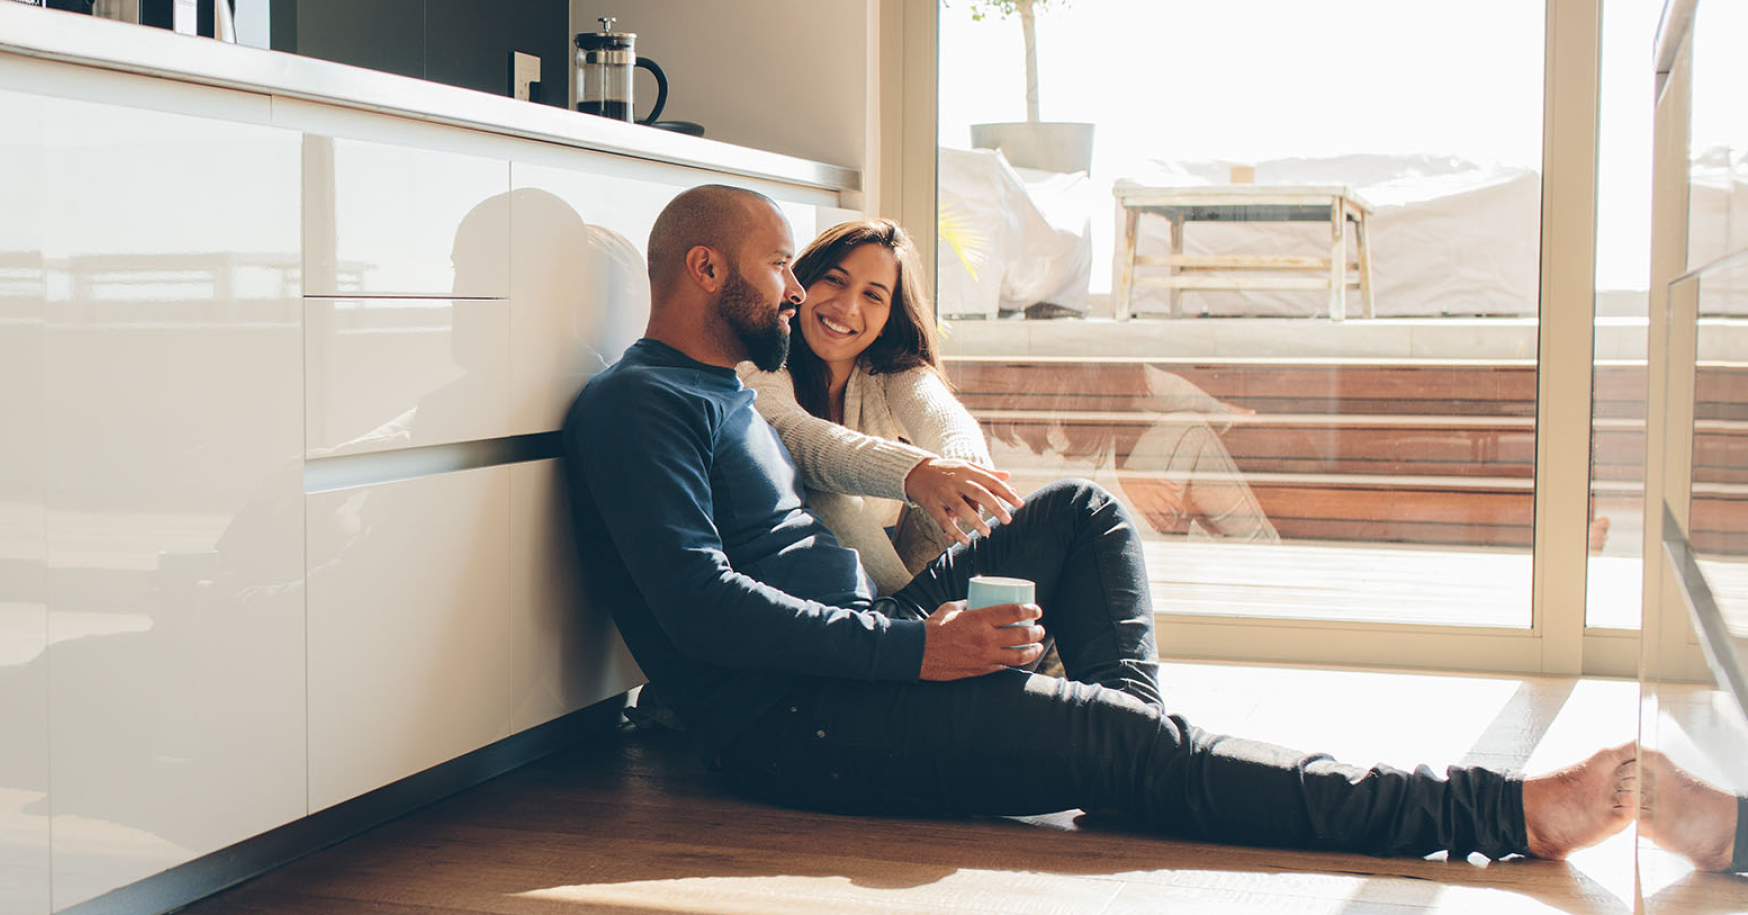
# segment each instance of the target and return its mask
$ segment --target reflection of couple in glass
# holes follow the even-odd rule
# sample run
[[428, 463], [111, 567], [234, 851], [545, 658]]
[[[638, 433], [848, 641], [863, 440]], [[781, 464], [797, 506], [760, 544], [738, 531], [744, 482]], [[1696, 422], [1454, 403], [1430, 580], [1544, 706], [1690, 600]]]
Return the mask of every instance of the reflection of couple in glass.
[[1006, 444], [1027, 446], [1034, 454], [1053, 454], [1089, 471], [1113, 465], [1127, 501], [1160, 534], [1188, 534], [1193, 532], [1230, 541], [1272, 543], [1281, 540], [1219, 435], [1238, 418], [1255, 415], [1255, 411], [1221, 402], [1186, 379], [1148, 364], [1134, 363], [1100, 366], [1098, 394], [1122, 398], [1129, 415], [1148, 418], [1142, 425], [1075, 418], [1075, 411], [1085, 409], [1086, 392], [1060, 389], [1055, 379], [1038, 372], [1022, 378], [1014, 400], [1049, 420], [1045, 423], [1004, 421], [992, 425], [992, 435]]
[[[516, 249], [511, 255], [516, 326], [545, 330], [539, 346], [518, 348], [514, 369], [506, 361], [504, 302], [455, 298], [447, 304], [452, 378], [421, 393], [417, 402], [395, 416], [375, 416], [376, 426], [329, 449], [317, 449], [312, 457], [476, 439], [483, 418], [502, 408], [503, 391], [510, 390], [507, 371], [533, 378], [563, 380], [563, 387], [538, 393], [551, 404], [552, 415], [537, 418], [547, 429], [556, 425], [567, 396], [621, 353], [635, 338], [647, 313], [648, 292], [639, 251], [623, 235], [603, 226], [587, 223], [566, 201], [537, 188], [520, 188], [490, 197], [471, 208], [458, 225], [452, 250], [456, 291], [490, 287], [476, 277], [503, 268], [483, 253], [502, 248], [502, 234], [514, 216]], [[511, 404], [512, 413], [522, 414], [533, 405], [520, 401]], [[536, 393], [515, 389], [513, 397]]]

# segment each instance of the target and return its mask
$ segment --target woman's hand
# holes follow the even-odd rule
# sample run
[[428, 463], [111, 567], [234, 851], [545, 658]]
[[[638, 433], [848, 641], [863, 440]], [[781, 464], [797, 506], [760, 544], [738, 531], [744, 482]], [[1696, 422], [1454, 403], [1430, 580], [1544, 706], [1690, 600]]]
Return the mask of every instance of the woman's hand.
[[1011, 521], [1011, 515], [1002, 502], [1019, 508], [1023, 499], [1006, 483], [1008, 472], [983, 467], [956, 459], [932, 458], [917, 464], [906, 477], [904, 485], [907, 497], [930, 514], [948, 535], [960, 543], [969, 543], [969, 537], [960, 522], [986, 536], [991, 529], [980, 513], [986, 510], [1004, 523]]

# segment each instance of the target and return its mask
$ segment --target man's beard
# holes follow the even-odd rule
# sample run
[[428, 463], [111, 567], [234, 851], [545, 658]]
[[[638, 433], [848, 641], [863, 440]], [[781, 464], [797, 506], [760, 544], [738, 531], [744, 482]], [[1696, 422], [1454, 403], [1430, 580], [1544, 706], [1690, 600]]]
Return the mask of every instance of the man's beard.
[[789, 330], [777, 307], [764, 299], [760, 292], [744, 279], [734, 267], [730, 266], [722, 289], [719, 308], [726, 322], [744, 348], [747, 357], [762, 371], [773, 372], [783, 368], [789, 344]]

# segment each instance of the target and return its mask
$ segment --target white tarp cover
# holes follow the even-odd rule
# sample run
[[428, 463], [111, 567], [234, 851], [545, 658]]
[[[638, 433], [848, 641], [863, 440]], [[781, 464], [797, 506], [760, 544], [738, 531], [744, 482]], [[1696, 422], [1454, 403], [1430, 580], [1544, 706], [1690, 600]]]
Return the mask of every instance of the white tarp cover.
[[1087, 311], [1092, 259], [1089, 223], [1095, 205], [1107, 205], [1084, 173], [1060, 174], [1013, 168], [998, 151], [939, 149], [938, 297], [942, 316], [996, 315], [998, 311], [1017, 311], [1042, 301], [1083, 312]]
[[[1531, 169], [1484, 165], [1452, 157], [1357, 155], [1325, 159], [1282, 159], [1255, 164], [1256, 185], [1346, 185], [1374, 208], [1368, 222], [1375, 308], [1377, 316], [1533, 315], [1537, 312], [1540, 214], [1540, 176]], [[1328, 255], [1328, 223], [1189, 223], [1185, 231], [1185, 254]], [[1306, 316], [1327, 313], [1326, 291], [1185, 291], [1182, 304], [1185, 315]], [[1156, 162], [1153, 169], [1117, 182], [1149, 186], [1212, 185], [1228, 182], [1232, 162]], [[1143, 216], [1138, 231], [1139, 255], [1163, 255], [1169, 251], [1169, 226], [1163, 218]], [[1138, 288], [1131, 297], [1132, 313], [1169, 313], [1168, 291], [1160, 288]], [[1112, 201], [1117, 227], [1112, 276], [1120, 267], [1123, 215]], [[1349, 288], [1347, 312], [1351, 316], [1361, 314], [1358, 288]], [[1143, 268], [1140, 275], [1163, 275], [1164, 268]], [[1350, 257], [1356, 252], [1350, 232]]]

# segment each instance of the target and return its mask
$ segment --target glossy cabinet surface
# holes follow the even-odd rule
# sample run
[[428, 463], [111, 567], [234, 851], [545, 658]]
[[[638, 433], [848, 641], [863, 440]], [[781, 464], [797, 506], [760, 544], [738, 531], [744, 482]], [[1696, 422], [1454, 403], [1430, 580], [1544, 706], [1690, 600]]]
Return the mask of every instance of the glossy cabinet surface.
[[44, 206], [39, 213], [46, 286], [42, 434], [48, 659], [48, 696], [54, 907], [65, 907], [297, 818], [305, 812], [303, 606], [301, 303], [298, 294], [300, 136], [292, 130], [59, 98], [41, 108]]
[[527, 433], [559, 428], [571, 400], [589, 378], [619, 357], [643, 332], [649, 312], [649, 288], [643, 251], [654, 215], [683, 188], [609, 174], [516, 163], [512, 165], [512, 205], [511, 300], [516, 319], [512, 326], [511, 424], [516, 432]]
[[556, 430], [578, 388], [642, 334], [650, 305], [642, 251], [656, 214], [679, 191], [708, 180], [751, 185], [780, 198], [800, 244], [840, 217], [835, 193], [353, 111], [335, 117], [318, 104], [0, 54], [0, 568], [0, 914], [41, 915], [79, 904], [625, 691], [643, 680], [605, 610], [583, 599], [559, 460], [527, 456], [551, 439], [505, 439]]
[[521, 731], [637, 686], [645, 680], [620, 637], [607, 608], [590, 606], [583, 597], [577, 573], [578, 563], [561, 464], [556, 459], [510, 465], [510, 587], [507, 616], [512, 660], [512, 730]]
[[305, 295], [317, 296], [398, 295], [503, 298], [508, 293], [508, 162], [454, 152], [354, 139], [305, 134], [303, 161]]
[[500, 466], [311, 494], [307, 499], [310, 570], [308, 599], [310, 810], [317, 811], [509, 735], [511, 675], [508, 620], [510, 471]]
[[397, 298], [310, 299], [305, 302], [306, 333], [305, 367], [308, 455], [349, 454], [498, 437], [509, 433], [510, 305], [500, 300]]
[[50, 845], [47, 626], [45, 547], [45, 405], [43, 400], [45, 292], [41, 229], [43, 177], [41, 106], [37, 99], [0, 91], [0, 118], [11, 140], [0, 147], [0, 249], [0, 413], [6, 428], [0, 436], [0, 912], [47, 913], [50, 907]]

